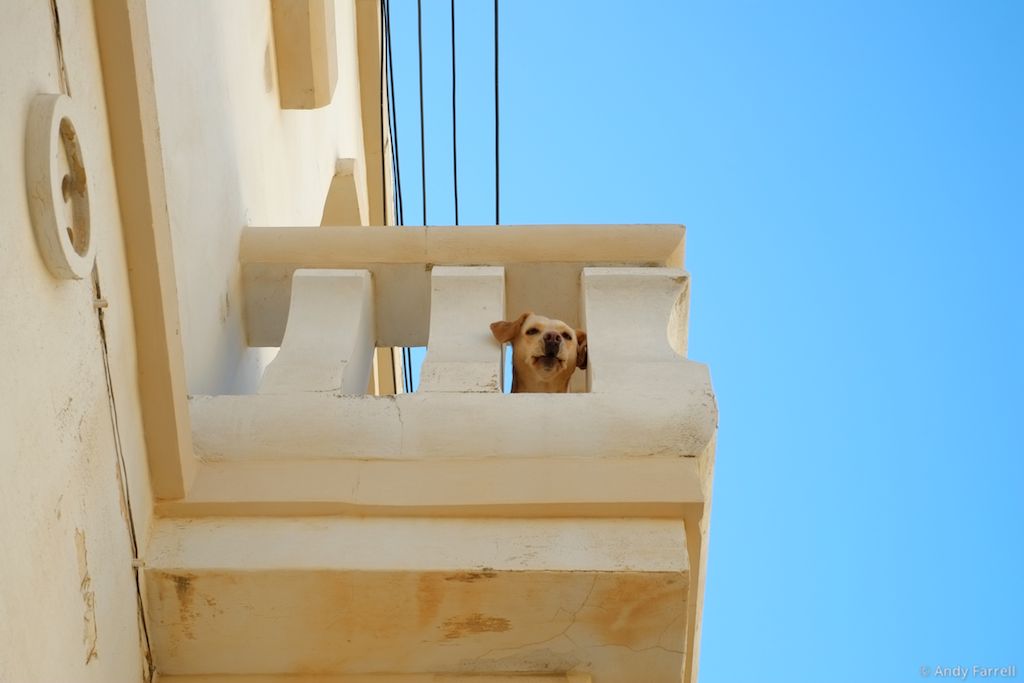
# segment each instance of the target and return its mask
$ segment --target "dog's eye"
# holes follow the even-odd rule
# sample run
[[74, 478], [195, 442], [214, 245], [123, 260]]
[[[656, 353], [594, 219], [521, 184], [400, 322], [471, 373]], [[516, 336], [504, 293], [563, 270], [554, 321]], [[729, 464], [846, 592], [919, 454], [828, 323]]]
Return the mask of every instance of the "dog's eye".
[[572, 338], [571, 334], [567, 332], [562, 332], [562, 337], [566, 340], [571, 340]]
[[539, 333], [539, 329], [535, 328], [531, 328], [526, 331], [527, 336], [528, 335], [535, 335]]

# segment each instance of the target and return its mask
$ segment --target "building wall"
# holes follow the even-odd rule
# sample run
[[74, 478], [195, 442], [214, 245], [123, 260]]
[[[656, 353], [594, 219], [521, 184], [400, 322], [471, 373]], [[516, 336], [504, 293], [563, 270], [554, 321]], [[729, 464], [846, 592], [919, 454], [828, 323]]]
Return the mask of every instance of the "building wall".
[[[135, 345], [122, 232], [113, 173], [100, 63], [91, 3], [57, 0], [66, 82], [63, 86], [52, 4], [38, 0], [5, 0], [0, 32], [0, 147], [5, 157], [0, 167], [0, 478], [0, 681], [100, 683], [142, 681], [145, 667], [140, 637], [128, 509], [123, 495], [119, 449], [123, 454], [135, 523], [144, 538], [152, 509], [136, 379]], [[36, 245], [26, 195], [26, 131], [30, 102], [37, 93], [60, 93], [67, 86], [79, 108], [76, 125], [91, 182], [92, 237], [97, 243], [96, 271], [103, 296], [110, 302], [103, 315], [109, 354], [109, 385], [92, 281], [57, 280], [46, 269]], [[114, 427], [111, 394], [116, 405], [117, 435]]]
[[[8, 156], [0, 166], [0, 492], [0, 681], [100, 683], [144, 680], [147, 669], [133, 562], [133, 532], [141, 548], [148, 540], [153, 508], [142, 423], [130, 291], [93, 4], [71, 0], [6, 0], [0, 30], [0, 147]], [[331, 105], [313, 111], [281, 110], [270, 3], [247, 0], [149, 0], [148, 11], [158, 120], [162, 145], [188, 383], [190, 393], [250, 391], [272, 352], [246, 349], [243, 333], [237, 243], [243, 225], [318, 225], [337, 158], [353, 158], [363, 215], [367, 206], [361, 125], [354, 0], [335, 0], [339, 76]], [[49, 273], [35, 241], [26, 192], [26, 127], [32, 98], [39, 93], [69, 93], [79, 110], [75, 123], [86, 157], [98, 285], [109, 305], [100, 315], [95, 308], [92, 280], [58, 280]]]
[[[265, 350], [247, 349], [243, 332], [238, 249], [240, 230], [247, 225], [319, 225], [327, 191], [338, 158], [356, 158], [356, 178], [362, 180], [363, 166], [354, 0], [335, 1], [338, 77], [332, 104], [316, 110], [281, 110], [270, 3], [247, 0], [152, 0], [149, 7], [154, 75], [181, 314], [182, 336], [189, 392], [196, 395], [253, 391], [269, 355]], [[366, 206], [365, 185], [359, 182], [360, 202]]]

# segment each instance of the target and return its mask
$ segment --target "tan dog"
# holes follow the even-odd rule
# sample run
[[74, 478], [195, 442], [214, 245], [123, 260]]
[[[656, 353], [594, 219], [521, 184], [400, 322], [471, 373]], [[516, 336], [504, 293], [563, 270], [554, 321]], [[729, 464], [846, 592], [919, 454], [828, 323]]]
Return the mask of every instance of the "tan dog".
[[570, 379], [576, 368], [587, 369], [587, 348], [586, 333], [581, 330], [574, 330], [561, 320], [551, 319], [528, 312], [511, 321], [499, 321], [491, 324], [490, 328], [495, 338], [501, 343], [511, 343], [513, 351], [513, 366], [512, 393], [567, 393]]

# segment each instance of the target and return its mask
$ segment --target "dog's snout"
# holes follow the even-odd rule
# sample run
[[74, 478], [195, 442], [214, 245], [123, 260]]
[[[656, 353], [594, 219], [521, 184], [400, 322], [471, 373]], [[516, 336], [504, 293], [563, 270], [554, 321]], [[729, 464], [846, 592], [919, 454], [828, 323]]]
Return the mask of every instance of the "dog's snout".
[[561, 344], [561, 336], [556, 332], [546, 332], [543, 337], [544, 348], [546, 355], [557, 355]]

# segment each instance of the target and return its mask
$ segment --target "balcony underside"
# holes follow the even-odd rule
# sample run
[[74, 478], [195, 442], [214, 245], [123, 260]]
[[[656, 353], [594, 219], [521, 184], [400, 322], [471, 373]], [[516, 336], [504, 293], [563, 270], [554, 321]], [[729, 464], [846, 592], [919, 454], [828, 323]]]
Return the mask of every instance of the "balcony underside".
[[282, 674], [562, 674], [548, 681], [566, 680], [565, 672], [589, 674], [595, 683], [678, 682], [683, 663], [688, 606], [689, 566], [682, 523], [666, 520], [537, 520], [293, 519], [161, 520], [155, 530], [145, 570], [150, 634], [165, 675]]
[[171, 676], [160, 676], [159, 683], [593, 683], [592, 677], [584, 673], [569, 672], [562, 674], [545, 674], [541, 675], [505, 674], [468, 675], [460, 674], [330, 674], [236, 675], [230, 674]]

